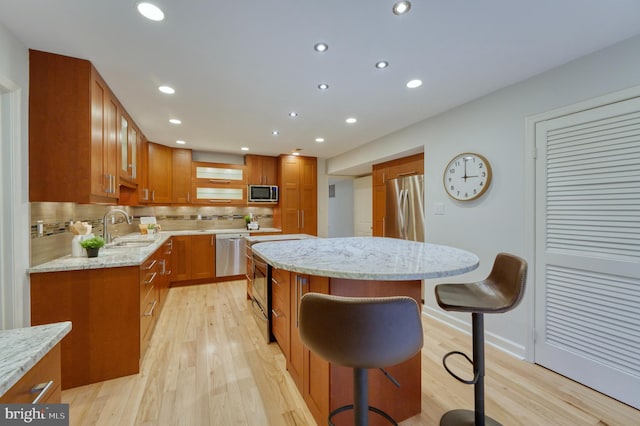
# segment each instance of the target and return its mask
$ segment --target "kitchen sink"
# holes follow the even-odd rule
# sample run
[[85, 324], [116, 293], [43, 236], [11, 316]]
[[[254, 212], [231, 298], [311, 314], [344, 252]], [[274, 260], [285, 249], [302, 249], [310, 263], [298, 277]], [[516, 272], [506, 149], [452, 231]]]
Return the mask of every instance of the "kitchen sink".
[[156, 241], [144, 240], [124, 240], [120, 241], [104, 246], [107, 248], [137, 248], [146, 247], [154, 243]]

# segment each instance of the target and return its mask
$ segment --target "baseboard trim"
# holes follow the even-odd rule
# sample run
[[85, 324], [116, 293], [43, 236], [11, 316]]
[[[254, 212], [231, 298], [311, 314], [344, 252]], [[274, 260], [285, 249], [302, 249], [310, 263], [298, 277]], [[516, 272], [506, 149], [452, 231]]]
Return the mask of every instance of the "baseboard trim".
[[[469, 320], [465, 321], [451, 315], [445, 311], [428, 306], [423, 305], [422, 314], [431, 318], [454, 329], [471, 336], [472, 329], [471, 324], [471, 315], [469, 315]], [[517, 344], [500, 336], [485, 330], [485, 343], [490, 345], [512, 356], [521, 360], [526, 360], [526, 349], [523, 345]]]

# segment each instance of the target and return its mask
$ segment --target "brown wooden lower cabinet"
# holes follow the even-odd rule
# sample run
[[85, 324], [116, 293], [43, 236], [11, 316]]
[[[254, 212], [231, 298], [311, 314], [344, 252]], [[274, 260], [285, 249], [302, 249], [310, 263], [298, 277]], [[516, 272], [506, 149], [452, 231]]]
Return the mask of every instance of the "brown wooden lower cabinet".
[[36, 273], [30, 275], [31, 299], [31, 324], [35, 326], [64, 321], [72, 321], [72, 330], [61, 340], [61, 388], [66, 389], [138, 373], [141, 360], [160, 312], [164, 290], [168, 285], [168, 271], [166, 260], [170, 255], [170, 241], [161, 247], [140, 266], [133, 266], [56, 272]]
[[[353, 369], [331, 364], [310, 351], [303, 345], [299, 335], [298, 327], [300, 298], [309, 292], [356, 297], [410, 296], [420, 303], [421, 281], [388, 281], [384, 282], [340, 279], [305, 275], [273, 268], [271, 277], [277, 277], [283, 283], [287, 281], [283, 276], [289, 276], [289, 298], [288, 310], [282, 306], [281, 296], [282, 290], [272, 283], [272, 302], [278, 316], [289, 317], [288, 330], [283, 330], [281, 324], [274, 320], [272, 330], [285, 356], [287, 369], [309, 409], [318, 424], [326, 424], [329, 412], [339, 407], [353, 403]], [[397, 387], [377, 369], [369, 369], [369, 404], [389, 413], [396, 421], [403, 421], [421, 412], [421, 356], [419, 352], [411, 359], [401, 364], [384, 368], [401, 383], [401, 388]], [[336, 426], [353, 425], [353, 411], [338, 414], [333, 420]], [[374, 426], [387, 424], [386, 420], [374, 414], [370, 414], [369, 424]]]
[[188, 284], [191, 280], [194, 283], [200, 283], [215, 278], [215, 235], [211, 234], [205, 235], [190, 235], [173, 237], [173, 242], [174, 246], [171, 258], [171, 265], [172, 269], [171, 282], [178, 282]]
[[[61, 356], [60, 343], [58, 343], [39, 361], [29, 370], [25, 373], [21, 379], [16, 383], [0, 397], [0, 404], [32, 404], [35, 398], [39, 397], [38, 403], [43, 404], [56, 404], [61, 403]], [[48, 389], [43, 389], [44, 394], [33, 393], [33, 389], [38, 385], [48, 383], [53, 382]]]

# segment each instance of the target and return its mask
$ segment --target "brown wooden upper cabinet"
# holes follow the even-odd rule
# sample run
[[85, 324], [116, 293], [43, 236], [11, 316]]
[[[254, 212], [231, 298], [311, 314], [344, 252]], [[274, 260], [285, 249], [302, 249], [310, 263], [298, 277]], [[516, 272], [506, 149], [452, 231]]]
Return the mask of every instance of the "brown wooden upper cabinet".
[[29, 150], [29, 201], [46, 201], [92, 203], [116, 203], [119, 190], [117, 144], [119, 103], [97, 71], [89, 61], [30, 49]]
[[118, 147], [119, 155], [119, 178], [132, 183], [137, 183], [139, 171], [139, 132], [130, 118], [126, 114], [122, 112], [119, 119]]
[[191, 200], [192, 204], [214, 205], [246, 205], [247, 199], [247, 192], [245, 170], [245, 165], [239, 165], [202, 162], [192, 162], [192, 195]]
[[304, 233], [317, 236], [317, 158], [287, 155], [280, 156], [279, 183], [280, 196], [279, 207], [282, 233], [286, 234], [297, 233]]
[[277, 174], [278, 158], [276, 157], [253, 155], [245, 155], [245, 161], [247, 176], [247, 185], [277, 185]]
[[172, 195], [172, 202], [176, 204], [191, 204], [191, 193], [192, 189], [191, 184], [191, 174], [192, 152], [190, 149], [173, 148], [172, 151]]
[[159, 144], [147, 142], [148, 152], [148, 163], [147, 168], [148, 190], [148, 203], [157, 204], [171, 204], [172, 200], [172, 148]]

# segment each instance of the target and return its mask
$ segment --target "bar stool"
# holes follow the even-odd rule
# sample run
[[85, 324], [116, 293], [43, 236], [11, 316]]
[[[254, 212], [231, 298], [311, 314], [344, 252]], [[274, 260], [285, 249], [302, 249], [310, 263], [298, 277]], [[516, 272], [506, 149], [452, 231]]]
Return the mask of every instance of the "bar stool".
[[[516, 307], [523, 297], [527, 271], [527, 262], [519, 257], [506, 253], [499, 253], [496, 257], [491, 273], [485, 280], [479, 282], [462, 284], [440, 284], [435, 287], [435, 294], [438, 305], [443, 309], [448, 311], [471, 312], [472, 318], [473, 360], [460, 351], [453, 351], [446, 354], [443, 359], [444, 368], [455, 378], [463, 383], [474, 385], [474, 411], [459, 409], [450, 411], [444, 414], [440, 421], [440, 425], [501, 425], [497, 421], [485, 415], [484, 408], [484, 379], [485, 371], [484, 348], [484, 324], [483, 313], [501, 313], [509, 311]], [[447, 357], [455, 354], [464, 356], [473, 366], [474, 376], [473, 380], [464, 380], [451, 371], [446, 364]]]
[[302, 342], [312, 351], [329, 362], [353, 368], [354, 392], [354, 403], [333, 410], [328, 416], [328, 424], [333, 426], [332, 417], [346, 410], [354, 409], [355, 425], [362, 426], [368, 424], [368, 410], [377, 413], [396, 425], [398, 424], [384, 411], [368, 405], [368, 368], [380, 368], [386, 376], [390, 377], [383, 368], [401, 363], [409, 359], [419, 352], [423, 344], [422, 326], [419, 307], [414, 299], [402, 296], [390, 297], [369, 297], [363, 298], [334, 296], [310, 292], [304, 295], [301, 300], [299, 329]]

